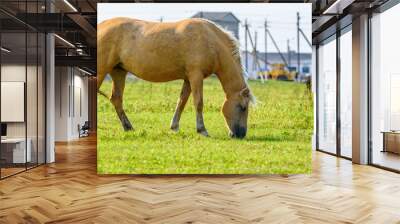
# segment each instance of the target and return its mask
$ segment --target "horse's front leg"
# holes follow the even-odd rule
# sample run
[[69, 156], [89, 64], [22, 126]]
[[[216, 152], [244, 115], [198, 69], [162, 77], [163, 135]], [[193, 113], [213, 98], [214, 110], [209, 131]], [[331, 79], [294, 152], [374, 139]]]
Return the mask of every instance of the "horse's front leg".
[[193, 99], [195, 108], [196, 108], [196, 124], [197, 132], [205, 136], [209, 136], [204, 124], [203, 115], [203, 74], [200, 72], [196, 73], [194, 73], [189, 77], [190, 85], [192, 92]]
[[178, 131], [179, 129], [179, 123], [182, 111], [183, 111], [191, 92], [190, 84], [189, 81], [185, 80], [184, 81], [180, 95], [180, 97], [178, 100], [175, 112], [172, 120], [170, 128], [174, 131]]

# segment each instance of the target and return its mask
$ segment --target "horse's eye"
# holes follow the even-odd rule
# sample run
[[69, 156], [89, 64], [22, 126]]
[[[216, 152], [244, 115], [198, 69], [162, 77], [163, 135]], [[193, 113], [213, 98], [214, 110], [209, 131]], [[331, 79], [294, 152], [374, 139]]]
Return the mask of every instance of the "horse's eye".
[[239, 109], [243, 112], [245, 112], [247, 108], [248, 107], [244, 106], [238, 105]]

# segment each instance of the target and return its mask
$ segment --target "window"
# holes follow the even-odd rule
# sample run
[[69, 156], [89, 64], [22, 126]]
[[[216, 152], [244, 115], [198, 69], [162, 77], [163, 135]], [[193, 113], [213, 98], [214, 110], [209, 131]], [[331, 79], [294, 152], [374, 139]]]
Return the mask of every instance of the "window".
[[[16, 19], [4, 13], [0, 13], [0, 17], [9, 22], [0, 24], [0, 45], [1, 49], [0, 66], [0, 88], [1, 90], [0, 105], [2, 133], [2, 138], [0, 146], [0, 178], [4, 178], [11, 175], [18, 173], [45, 163], [45, 55], [45, 35], [39, 31]], [[41, 12], [44, 1], [24, 2], [1, 2], [0, 6], [10, 6], [23, 16], [25, 12], [32, 13], [36, 13]]]
[[321, 44], [318, 49], [318, 119], [318, 149], [328, 152], [332, 153], [336, 153], [336, 74], [336, 43], [335, 36], [331, 37], [326, 43]]
[[400, 170], [400, 105], [399, 101], [400, 91], [400, 69], [398, 57], [400, 50], [400, 46], [398, 42], [400, 38], [400, 34], [396, 28], [400, 19], [400, 5], [397, 5], [379, 14], [374, 15], [371, 20], [371, 32], [372, 38], [371, 58], [372, 62], [371, 81], [371, 128], [372, 152], [370, 156], [373, 164], [397, 170]]
[[352, 37], [351, 26], [341, 32], [340, 41], [340, 123], [341, 121], [340, 128], [340, 144], [341, 142], [340, 150], [340, 154], [345, 157], [352, 158]]

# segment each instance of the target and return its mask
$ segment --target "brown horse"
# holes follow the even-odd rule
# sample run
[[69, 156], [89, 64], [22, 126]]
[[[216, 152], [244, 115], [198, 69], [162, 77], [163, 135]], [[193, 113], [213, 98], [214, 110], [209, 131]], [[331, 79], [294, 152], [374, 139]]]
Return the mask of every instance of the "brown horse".
[[196, 122], [197, 132], [203, 135], [208, 136], [203, 119], [203, 80], [212, 74], [216, 74], [220, 81], [226, 96], [222, 111], [231, 136], [239, 138], [245, 137], [247, 130], [248, 107], [252, 96], [243, 76], [244, 72], [241, 63], [238, 43], [236, 39], [212, 22], [202, 19], [187, 19], [176, 22], [161, 23], [125, 18], [115, 18], [103, 22], [98, 25], [97, 47], [98, 71], [98, 90], [106, 75], [110, 73], [113, 83], [112, 93], [110, 100], [114, 107], [125, 130], [133, 130], [132, 126], [123, 109], [123, 95], [127, 71], [140, 78], [152, 82], [165, 82], [180, 79], [184, 80], [181, 92], [171, 124], [171, 129], [178, 131], [180, 117], [191, 92], [193, 97], [196, 110]]

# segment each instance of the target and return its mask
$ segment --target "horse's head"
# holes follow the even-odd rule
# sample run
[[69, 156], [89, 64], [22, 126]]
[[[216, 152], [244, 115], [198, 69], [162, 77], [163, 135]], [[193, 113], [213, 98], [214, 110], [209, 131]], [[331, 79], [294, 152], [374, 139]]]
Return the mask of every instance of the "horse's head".
[[223, 105], [222, 112], [225, 118], [228, 127], [230, 132], [229, 133], [230, 136], [236, 138], [243, 138], [246, 136], [247, 128], [247, 122], [249, 106], [249, 102], [252, 101], [252, 96], [248, 87], [246, 87], [239, 92], [234, 94], [227, 97]]

